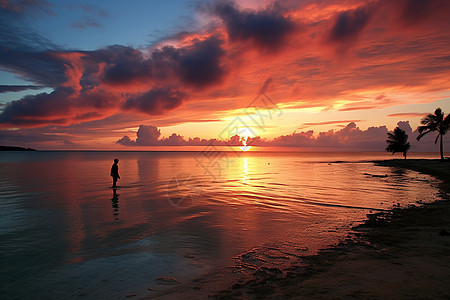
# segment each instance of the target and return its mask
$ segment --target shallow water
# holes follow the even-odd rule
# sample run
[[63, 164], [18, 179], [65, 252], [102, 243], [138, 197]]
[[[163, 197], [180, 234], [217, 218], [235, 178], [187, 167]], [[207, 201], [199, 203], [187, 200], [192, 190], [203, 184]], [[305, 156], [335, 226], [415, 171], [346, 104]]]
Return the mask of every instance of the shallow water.
[[[168, 288], [159, 277], [173, 277], [183, 282], [206, 273], [217, 267], [231, 265], [237, 261], [256, 264], [260, 263], [287, 264], [277, 253], [271, 256], [269, 252], [288, 247], [309, 254], [338, 241], [348, 233], [350, 225], [354, 225], [372, 211], [389, 209], [396, 205], [404, 206], [421, 201], [428, 202], [437, 199], [437, 181], [423, 174], [373, 165], [369, 160], [392, 158], [387, 153], [303, 153], [143, 152], [5, 152], [0, 154], [0, 282], [2, 299], [76, 299], [80, 297], [84, 299], [121, 299], [130, 294], [141, 296], [152, 295], [148, 288], [160, 290]], [[118, 190], [111, 189], [110, 167], [115, 157], [120, 158]], [[266, 247], [266, 259], [253, 254], [251, 249]], [[435, 158], [437, 154], [411, 154], [412, 157]]]

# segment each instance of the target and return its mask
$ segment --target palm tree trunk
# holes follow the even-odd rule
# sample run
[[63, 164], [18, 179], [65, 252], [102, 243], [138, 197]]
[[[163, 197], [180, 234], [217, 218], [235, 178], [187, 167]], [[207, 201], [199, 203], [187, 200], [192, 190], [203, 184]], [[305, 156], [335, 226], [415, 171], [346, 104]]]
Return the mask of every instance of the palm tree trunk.
[[440, 134], [440, 152], [441, 160], [444, 160], [443, 149], [443, 134]]

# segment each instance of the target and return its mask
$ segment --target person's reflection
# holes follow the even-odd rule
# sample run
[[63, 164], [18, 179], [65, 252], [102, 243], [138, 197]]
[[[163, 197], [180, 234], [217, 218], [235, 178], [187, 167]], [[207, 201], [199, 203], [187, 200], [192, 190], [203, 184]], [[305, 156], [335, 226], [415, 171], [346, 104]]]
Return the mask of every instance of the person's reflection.
[[113, 210], [113, 215], [115, 216], [115, 220], [118, 220], [119, 212], [119, 194], [117, 194], [117, 189], [113, 189], [113, 197], [111, 199]]

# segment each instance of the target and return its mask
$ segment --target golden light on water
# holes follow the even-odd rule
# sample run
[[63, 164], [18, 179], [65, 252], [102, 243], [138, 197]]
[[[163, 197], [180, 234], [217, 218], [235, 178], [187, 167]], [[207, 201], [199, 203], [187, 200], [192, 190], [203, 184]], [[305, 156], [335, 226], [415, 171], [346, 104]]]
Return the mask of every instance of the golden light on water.
[[248, 157], [245, 157], [244, 159], [243, 174], [243, 183], [246, 183], [246, 181], [248, 173]]

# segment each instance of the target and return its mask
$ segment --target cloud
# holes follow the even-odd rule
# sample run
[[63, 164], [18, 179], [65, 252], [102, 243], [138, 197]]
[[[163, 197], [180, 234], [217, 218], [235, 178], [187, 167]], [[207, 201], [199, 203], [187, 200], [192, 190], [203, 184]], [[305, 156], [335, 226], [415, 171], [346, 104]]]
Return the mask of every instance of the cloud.
[[161, 134], [160, 130], [155, 126], [149, 125], [140, 125], [137, 133], [137, 137], [135, 141], [131, 140], [127, 135], [115, 142], [125, 146], [152, 146], [161, 145], [159, 138]]
[[178, 53], [174, 53], [172, 60], [175, 65], [175, 72], [179, 72], [182, 82], [193, 85], [194, 87], [201, 88], [219, 83], [222, 81], [227, 72], [221, 61], [225, 53], [225, 51], [221, 48], [222, 40], [215, 37], [211, 37], [204, 41], [197, 42], [192, 46], [179, 49]]
[[132, 146], [136, 145], [136, 142], [131, 140], [128, 136], [125, 136], [115, 142], [118, 144], [120, 144], [126, 146]]
[[[320, 132], [315, 138], [313, 130], [297, 133], [295, 132], [289, 135], [283, 135], [271, 140], [267, 140], [260, 137], [248, 138], [248, 145], [261, 146], [294, 147], [330, 149], [347, 149], [374, 150], [379, 149], [383, 151], [385, 147], [385, 141], [388, 130], [386, 126], [374, 127], [370, 127], [366, 130], [361, 130], [352, 122], [342, 129], [337, 131], [332, 130], [325, 132]], [[136, 141], [132, 141], [127, 135], [120, 139], [116, 143], [127, 146], [204, 146], [208, 145], [219, 146], [237, 146], [242, 145], [243, 138], [237, 135], [232, 136], [227, 140], [221, 140], [213, 139], [207, 140], [196, 138], [186, 140], [181, 136], [174, 133], [167, 138], [160, 139], [161, 134], [159, 129], [154, 126], [150, 126], [140, 125], [137, 135]], [[407, 121], [400, 124], [404, 128], [410, 125]]]
[[13, 0], [0, 0], [0, 10], [16, 15], [24, 14], [24, 13], [32, 11], [36, 12], [51, 15], [55, 15], [51, 8], [54, 6], [47, 1], [43, 0], [21, 0], [17, 1]]
[[69, 140], [64, 140], [63, 143], [64, 145], [69, 146], [74, 146], [77, 144]]
[[137, 135], [136, 144], [139, 145], [146, 145], [144, 146], [156, 145], [161, 134], [159, 129], [158, 129], [154, 126], [147, 126], [141, 125], [138, 130]]
[[125, 146], [186, 146], [184, 145], [193, 146], [205, 146], [209, 145], [218, 146], [242, 145], [242, 138], [236, 135], [229, 138], [229, 140], [225, 141], [215, 139], [211, 139], [207, 140], [196, 137], [192, 139], [185, 140], [182, 136], [175, 133], [166, 138], [161, 138], [161, 133], [159, 129], [155, 126], [151, 125], [140, 125], [138, 131], [136, 132], [137, 137], [135, 141], [131, 140], [128, 136], [124, 136], [120, 139], [115, 142]]
[[101, 27], [101, 24], [97, 21], [93, 19], [89, 18], [84, 18], [83, 20], [77, 21], [72, 22], [71, 26], [74, 28], [83, 29], [89, 28], [90, 27], [97, 28]]
[[87, 91], [79, 95], [75, 95], [73, 88], [60, 87], [51, 93], [43, 93], [31, 96], [26, 96], [21, 99], [7, 103], [0, 115], [0, 126], [7, 127], [10, 125], [17, 125], [27, 127], [41, 126], [50, 124], [59, 125], [68, 125], [72, 123], [87, 121], [105, 117], [112, 110], [117, 109], [117, 102], [121, 100], [117, 96], [100, 91]]
[[81, 20], [75, 21], [70, 24], [74, 28], [82, 29], [91, 28], [97, 28], [102, 26], [99, 20], [99, 18], [105, 18], [109, 17], [108, 13], [99, 7], [94, 5], [90, 5], [83, 4], [79, 5], [79, 7], [85, 15], [86, 16], [83, 16]]
[[349, 123], [346, 127], [340, 130], [336, 131], [331, 130], [327, 132], [323, 132], [319, 133], [316, 139], [316, 147], [347, 149], [364, 149], [369, 150], [380, 149], [380, 144], [384, 143], [385, 138], [388, 131], [387, 126], [374, 127], [370, 127], [366, 130], [362, 130], [357, 127], [355, 123]]
[[16, 145], [28, 147], [29, 146], [35, 144], [50, 142], [62, 142], [67, 139], [67, 135], [51, 134], [45, 133], [31, 129], [21, 129], [17, 130], [0, 130], [0, 145]]
[[28, 90], [38, 90], [43, 88], [42, 86], [28, 85], [0, 85], [0, 93], [14, 92], [18, 92]]
[[144, 113], [152, 115], [159, 115], [176, 108], [181, 105], [186, 97], [185, 93], [167, 88], [157, 88], [149, 91], [141, 95], [135, 96], [130, 98], [125, 102], [124, 107], [127, 110], [133, 110]]
[[405, 118], [422, 117], [426, 115], [425, 113], [393, 113], [395, 114], [390, 114], [386, 116], [388, 117]]
[[[63, 125], [108, 117], [108, 113], [127, 112], [133, 111], [153, 115], [163, 114], [180, 106], [189, 96], [183, 91], [176, 88], [164, 87], [169, 84], [188, 90], [206, 88], [222, 81], [227, 73], [221, 63], [223, 52], [220, 47], [222, 42], [215, 38], [209, 38], [203, 41], [196, 41], [191, 45], [178, 48], [168, 46], [153, 51], [150, 59], [145, 60], [141, 52], [128, 47], [116, 46], [96, 51], [73, 52], [55, 51], [24, 52], [11, 50], [13, 55], [8, 56], [9, 49], [0, 54], [0, 64], [6, 65], [25, 75], [30, 79], [43, 85], [56, 87], [53, 93], [26, 97], [9, 103], [0, 115], [0, 123], [12, 126], [43, 126], [49, 124]], [[97, 105], [101, 102], [107, 103], [104, 110], [97, 112]], [[136, 81], [142, 83], [141, 89], [136, 89], [133, 85]], [[173, 81], [173, 76], [179, 77], [179, 82]], [[116, 89], [121, 84], [127, 88]], [[4, 86], [3, 90], [11, 90], [11, 88]], [[99, 96], [108, 97], [100, 100]], [[75, 110], [82, 112], [75, 114]]]
[[220, 1], [215, 6], [214, 11], [224, 22], [230, 40], [234, 42], [249, 42], [260, 49], [271, 52], [278, 50], [286, 43], [290, 33], [295, 31], [297, 24], [288, 17], [283, 16], [280, 10], [275, 7], [269, 8], [269, 7], [264, 10], [257, 11], [249, 10], [239, 10], [233, 2], [227, 1]]
[[329, 37], [331, 41], [347, 41], [355, 39], [367, 25], [373, 13], [371, 9], [367, 6], [352, 10], [350, 10], [340, 13], [336, 18], [335, 22], [331, 28]]
[[[342, 129], [336, 131], [332, 130], [324, 132], [319, 132], [315, 138], [312, 130], [306, 132], [294, 133], [290, 135], [281, 136], [270, 141], [267, 141], [259, 144], [265, 146], [284, 146], [295, 147], [314, 148], [336, 150], [355, 150], [384, 151], [386, 145], [385, 140], [389, 131], [386, 126], [376, 126], [370, 127], [365, 130], [361, 130], [355, 123], [351, 122]], [[398, 121], [397, 126], [402, 129], [408, 134], [412, 152], [417, 151], [430, 151], [428, 152], [439, 151], [433, 143], [435, 136], [431, 135], [425, 140], [418, 142], [416, 138], [418, 134], [417, 130], [413, 130], [408, 121]], [[450, 145], [450, 140], [446, 142]]]
[[321, 125], [330, 125], [346, 123], [353, 123], [362, 122], [365, 120], [343, 120], [341, 121], [332, 121], [314, 122], [310, 122], [302, 123], [301, 126], [303, 127]]
[[433, 19], [432, 22], [436, 21], [437, 19], [446, 18], [448, 21], [448, 13], [450, 10], [450, 3], [445, 0], [408, 0], [404, 1], [398, 1], [404, 5], [401, 5], [401, 20], [408, 25], [415, 25], [419, 23]]
[[412, 133], [412, 128], [409, 123], [409, 121], [400, 121], [397, 123], [397, 127], [398, 127], [403, 130], [409, 135]]
[[53, 55], [54, 51], [60, 51], [59, 47], [37, 32], [13, 16], [0, 9], [0, 26], [3, 30], [0, 30], [0, 69], [11, 72], [21, 77], [40, 85], [48, 87], [56, 87], [65, 81], [64, 71], [65, 67], [61, 59]]
[[130, 84], [136, 82], [146, 82], [150, 81], [163, 82], [166, 80], [178, 79], [179, 83], [188, 87], [201, 89], [213, 86], [223, 81], [227, 73], [222, 61], [226, 52], [221, 47], [223, 41], [219, 38], [213, 36], [201, 41], [196, 41], [191, 45], [176, 48], [172, 46], [165, 46], [161, 49], [157, 49], [152, 52], [149, 59], [145, 59], [142, 53], [137, 50], [125, 47], [117, 47], [109, 48], [108, 51], [113, 51], [113, 62], [106, 66], [103, 78], [106, 83], [115, 84]]
[[[283, 135], [279, 137], [276, 138], [267, 144], [270, 146], [275, 146], [298, 147], [310, 147], [315, 143], [314, 132], [313, 130], [310, 130], [306, 132], [295, 133], [295, 132], [290, 135]], [[257, 143], [251, 143], [254, 145]]]

